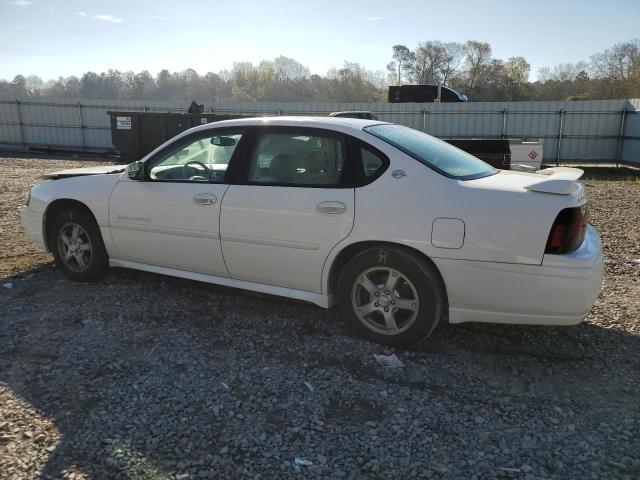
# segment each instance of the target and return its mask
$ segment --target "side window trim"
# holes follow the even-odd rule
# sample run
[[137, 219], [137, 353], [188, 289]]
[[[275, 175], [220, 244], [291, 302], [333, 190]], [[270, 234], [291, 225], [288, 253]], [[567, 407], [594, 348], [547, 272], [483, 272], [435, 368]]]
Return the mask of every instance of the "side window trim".
[[[239, 127], [224, 127], [195, 132], [170, 143], [161, 150], [144, 162], [144, 181], [156, 183], [223, 184], [228, 184], [232, 183], [236, 165], [240, 162], [239, 158], [249, 141], [249, 128], [244, 126]], [[172, 179], [154, 180], [150, 178], [151, 169], [181, 147], [191, 144], [200, 139], [207, 138], [232, 132], [241, 134], [242, 136], [230, 160], [224, 177], [222, 181], [201, 181], [195, 182], [190, 180]]]
[[[354, 188], [353, 175], [351, 166], [348, 136], [340, 132], [316, 127], [267, 125], [253, 128], [247, 134], [248, 139], [245, 145], [242, 160], [238, 163], [232, 184], [255, 186], [267, 186], [295, 188], [320, 188], [331, 189]], [[343, 171], [339, 183], [335, 185], [303, 184], [252, 182], [248, 181], [252, 160], [258, 147], [259, 141], [261, 136], [267, 134], [290, 133], [293, 132], [298, 135], [322, 135], [340, 139], [342, 145], [343, 163]]]
[[[356, 188], [365, 186], [372, 183], [386, 172], [390, 164], [390, 160], [388, 156], [372, 145], [356, 137], [348, 136], [351, 164], [353, 173], [354, 183]], [[364, 171], [364, 164], [361, 149], [367, 150], [371, 153], [380, 158], [383, 162], [382, 166], [378, 168], [374, 175], [367, 177]]]

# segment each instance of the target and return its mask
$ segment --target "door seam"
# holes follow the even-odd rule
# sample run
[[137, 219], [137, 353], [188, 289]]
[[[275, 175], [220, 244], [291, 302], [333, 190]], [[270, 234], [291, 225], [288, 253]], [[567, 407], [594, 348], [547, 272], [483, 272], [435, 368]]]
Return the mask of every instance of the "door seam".
[[222, 226], [221, 222], [222, 218], [224, 203], [224, 199], [232, 184], [229, 184], [225, 190], [221, 197], [220, 204], [218, 219], [218, 229], [220, 245], [220, 250], [223, 262], [229, 278], [233, 278], [231, 274], [225, 259], [222, 238], [222, 232], [221, 228]]

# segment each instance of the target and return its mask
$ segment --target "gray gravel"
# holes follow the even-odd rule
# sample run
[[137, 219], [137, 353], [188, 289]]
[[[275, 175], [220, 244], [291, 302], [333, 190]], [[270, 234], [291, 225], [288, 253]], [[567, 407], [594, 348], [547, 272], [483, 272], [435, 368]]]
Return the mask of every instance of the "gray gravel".
[[[12, 281], [13, 287], [0, 289], [0, 478], [132, 478], [136, 479], [237, 478], [333, 478], [364, 479], [401, 478], [462, 479], [640, 479], [640, 266], [628, 261], [640, 256], [640, 186], [625, 182], [589, 182], [592, 218], [603, 237], [607, 259], [604, 291], [585, 323], [576, 327], [446, 326], [427, 344], [414, 351], [388, 350], [353, 336], [334, 310], [328, 312], [308, 304], [145, 273], [117, 269], [100, 283], [83, 284], [66, 281], [50, 262], [50, 257], [25, 244], [14, 214], [30, 183], [41, 173], [61, 168], [60, 161], [37, 159], [0, 159], [0, 236], [4, 244], [0, 285]], [[377, 366], [372, 354], [395, 353], [405, 366], [393, 369]]]

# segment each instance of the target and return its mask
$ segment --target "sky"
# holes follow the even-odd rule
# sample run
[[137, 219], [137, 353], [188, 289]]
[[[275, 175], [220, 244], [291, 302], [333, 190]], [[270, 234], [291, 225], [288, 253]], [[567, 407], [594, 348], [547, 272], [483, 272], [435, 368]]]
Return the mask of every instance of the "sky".
[[87, 71], [101, 72], [110, 69], [157, 72], [165, 68], [173, 72], [193, 68], [200, 74], [228, 69], [237, 61], [259, 62], [282, 55], [294, 58], [310, 68], [312, 73], [325, 74], [329, 68], [341, 66], [346, 61], [357, 62], [371, 70], [385, 70], [394, 44], [403, 44], [413, 49], [421, 41], [434, 40], [463, 42], [472, 39], [489, 42], [497, 59], [523, 55], [531, 65], [532, 81], [539, 67], [584, 60], [616, 43], [640, 37], [640, 0], [512, 0], [456, 1], [404, 0], [396, 2], [371, 0], [276, 1], [236, 0], [223, 2], [215, 0], [114, 0], [101, 2], [86, 0], [0, 0], [0, 78], [11, 80], [18, 74], [40, 76], [45, 80], [61, 76], [80, 75]]

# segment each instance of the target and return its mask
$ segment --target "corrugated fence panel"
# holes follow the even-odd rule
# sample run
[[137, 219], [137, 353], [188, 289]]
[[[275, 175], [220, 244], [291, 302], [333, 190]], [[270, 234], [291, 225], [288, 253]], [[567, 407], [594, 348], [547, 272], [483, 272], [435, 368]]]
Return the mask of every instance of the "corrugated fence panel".
[[[296, 102], [249, 102], [239, 101], [205, 102], [205, 112], [234, 113], [272, 116], [279, 115], [326, 115], [333, 111], [362, 110], [374, 112], [379, 119], [404, 125], [444, 138], [518, 138], [541, 139], [544, 143], [544, 158], [548, 162], [557, 160], [604, 161], [616, 161], [621, 151], [623, 162], [640, 162], [640, 116], [636, 112], [640, 107], [640, 99], [622, 100], [566, 102], [557, 101], [537, 102], [427, 103], [392, 104], [388, 103], [355, 103], [333, 102], [328, 103]], [[65, 99], [19, 99], [19, 107], [14, 98], [0, 97], [0, 145], [39, 145], [112, 149], [108, 111], [187, 111], [187, 104], [170, 101], [101, 100]], [[623, 109], [629, 112], [625, 117], [625, 139], [621, 149], [620, 136]], [[558, 156], [558, 144], [562, 145]]]
[[18, 117], [16, 105], [9, 102], [5, 103], [0, 103], [0, 143], [3, 142], [10, 144], [17, 144], [21, 143], [20, 129], [18, 125]]
[[622, 161], [629, 163], [636, 163], [640, 165], [640, 99], [631, 99], [628, 101], [631, 112], [626, 115], [625, 122], [625, 135], [630, 138], [625, 139], [624, 145], [622, 151]]
[[25, 143], [35, 145], [68, 146], [82, 146], [80, 126], [77, 106], [63, 106], [41, 105], [31, 102], [25, 102], [20, 105]]
[[634, 140], [626, 140], [624, 146], [622, 158], [623, 162], [628, 163], [634, 163], [640, 165], [640, 140]]

